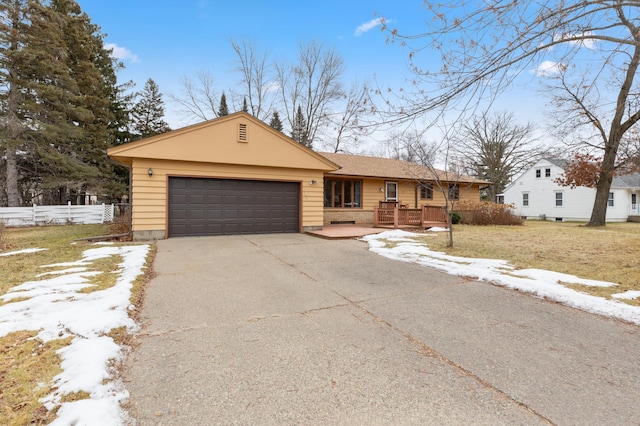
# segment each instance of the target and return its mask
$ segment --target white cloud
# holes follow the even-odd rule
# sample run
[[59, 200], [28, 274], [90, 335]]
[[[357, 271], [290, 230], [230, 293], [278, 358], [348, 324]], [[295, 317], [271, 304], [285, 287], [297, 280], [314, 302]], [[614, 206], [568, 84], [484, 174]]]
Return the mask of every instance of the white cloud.
[[562, 69], [566, 67], [564, 64], [547, 60], [539, 64], [536, 68], [531, 71], [538, 76], [543, 77], [550, 77], [558, 74]]
[[266, 88], [266, 92], [269, 93], [275, 93], [279, 92], [281, 87], [278, 82], [274, 81], [270, 81], [272, 82], [267, 83]]
[[356, 36], [360, 36], [360, 35], [380, 26], [385, 22], [389, 22], [390, 21], [385, 21], [385, 19], [381, 17], [379, 18], [375, 18], [370, 21], [360, 25], [356, 28], [354, 35]]
[[[568, 43], [582, 47], [584, 47], [590, 50], [595, 50], [597, 40], [588, 38], [593, 35], [593, 32], [589, 31], [587, 32], [572, 34], [562, 34], [554, 36], [554, 41], [559, 41], [566, 40]], [[568, 40], [574, 38], [580, 38], [576, 40]]]
[[112, 56], [119, 60], [128, 60], [134, 63], [139, 63], [140, 61], [139, 57], [135, 54], [131, 52], [128, 48], [119, 46], [113, 43], [105, 43], [105, 48], [108, 50], [112, 50]]

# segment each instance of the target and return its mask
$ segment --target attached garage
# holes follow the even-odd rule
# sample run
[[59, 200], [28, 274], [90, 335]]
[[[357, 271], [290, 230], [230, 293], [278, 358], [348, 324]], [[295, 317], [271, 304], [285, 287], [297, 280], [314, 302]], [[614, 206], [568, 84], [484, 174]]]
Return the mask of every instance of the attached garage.
[[130, 197], [132, 209], [132, 231], [134, 240], [147, 240], [186, 236], [304, 232], [323, 228], [323, 177], [325, 173], [339, 169], [337, 165], [245, 112], [244, 111], [109, 149], [108, 154], [113, 160], [128, 167], [130, 171]]
[[169, 177], [169, 237], [217, 235], [252, 234], [299, 232], [299, 202], [300, 184], [296, 182], [287, 182], [225, 179]]

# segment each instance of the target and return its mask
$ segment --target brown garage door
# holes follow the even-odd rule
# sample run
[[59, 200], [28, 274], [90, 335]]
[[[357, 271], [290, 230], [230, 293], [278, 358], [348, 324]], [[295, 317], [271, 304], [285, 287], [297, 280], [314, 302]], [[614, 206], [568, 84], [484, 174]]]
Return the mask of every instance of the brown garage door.
[[174, 177], [169, 179], [169, 237], [188, 236], [281, 233], [299, 231], [299, 182], [282, 182]]

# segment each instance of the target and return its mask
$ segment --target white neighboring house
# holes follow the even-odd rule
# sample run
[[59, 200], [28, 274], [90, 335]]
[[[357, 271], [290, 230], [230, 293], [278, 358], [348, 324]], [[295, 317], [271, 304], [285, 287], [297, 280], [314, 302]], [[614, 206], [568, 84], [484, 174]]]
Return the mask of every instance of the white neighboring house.
[[[564, 173], [564, 160], [554, 159], [542, 159], [533, 166], [506, 188], [499, 198], [506, 204], [513, 204], [515, 208], [515, 214], [532, 219], [546, 218], [547, 220], [566, 221], [588, 221], [591, 215], [596, 193], [594, 188], [581, 187], [571, 188], [558, 185], [554, 180]], [[609, 196], [606, 218], [607, 222], [624, 222], [640, 214], [638, 207], [638, 198], [640, 194], [640, 173], [614, 177]]]

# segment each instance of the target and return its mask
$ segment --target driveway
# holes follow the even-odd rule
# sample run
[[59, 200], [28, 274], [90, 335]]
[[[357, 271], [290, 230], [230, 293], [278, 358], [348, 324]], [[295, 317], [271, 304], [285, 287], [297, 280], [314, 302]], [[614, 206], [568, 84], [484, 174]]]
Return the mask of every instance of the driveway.
[[567, 425], [638, 424], [640, 417], [640, 328], [497, 287], [448, 275], [427, 268], [383, 258], [369, 252], [365, 243], [354, 240], [333, 241], [297, 234], [224, 237], [182, 238], [159, 241], [155, 266], [156, 276], [149, 285], [143, 310], [143, 327], [125, 372], [125, 385], [131, 393], [129, 411], [140, 425], [204, 425], [221, 424], [264, 425], [365, 424], [369, 425], [480, 424], [560, 424]]

